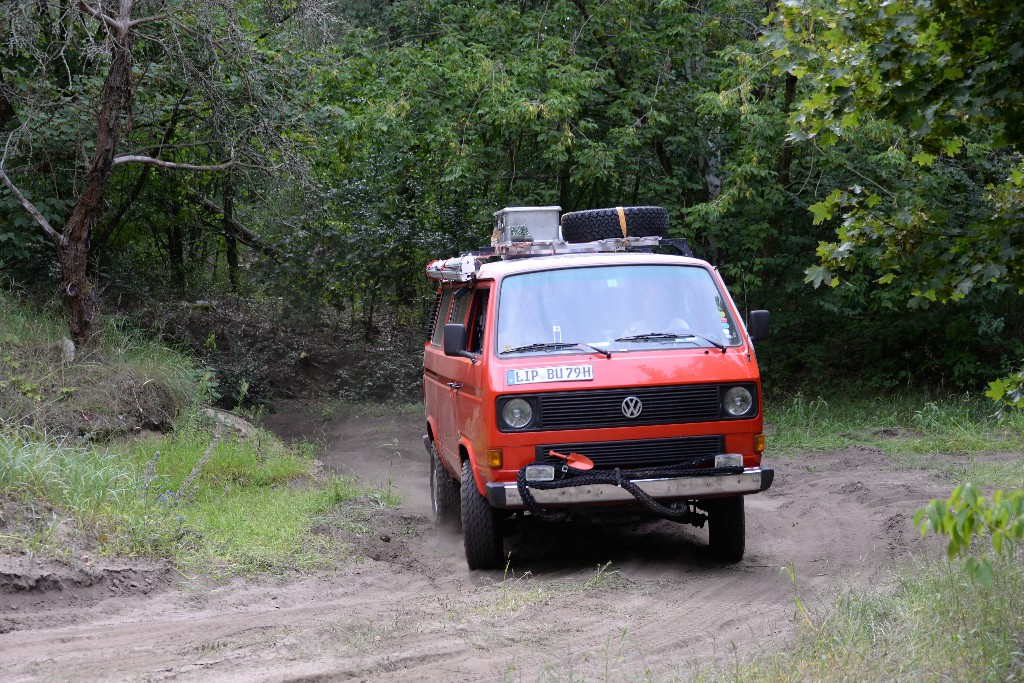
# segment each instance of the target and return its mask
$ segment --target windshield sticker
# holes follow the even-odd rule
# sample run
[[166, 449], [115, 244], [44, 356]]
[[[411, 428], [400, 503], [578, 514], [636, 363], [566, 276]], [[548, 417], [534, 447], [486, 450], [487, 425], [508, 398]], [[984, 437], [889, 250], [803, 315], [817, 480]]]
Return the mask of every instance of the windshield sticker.
[[588, 381], [594, 378], [593, 365], [576, 365], [518, 369], [506, 371], [506, 382], [508, 386], [547, 382], [574, 381]]

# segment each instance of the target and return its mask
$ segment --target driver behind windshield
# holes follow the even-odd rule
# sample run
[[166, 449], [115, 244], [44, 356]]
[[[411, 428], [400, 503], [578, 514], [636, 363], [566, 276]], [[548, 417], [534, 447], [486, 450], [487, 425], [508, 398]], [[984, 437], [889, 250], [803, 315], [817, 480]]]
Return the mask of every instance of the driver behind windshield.
[[677, 333], [684, 334], [690, 332], [690, 327], [687, 321], [679, 315], [666, 291], [653, 285], [649, 285], [642, 291], [638, 317], [630, 321], [625, 327], [620, 336], [630, 336], [654, 333]]
[[553, 337], [552, 326], [546, 322], [544, 300], [536, 288], [524, 287], [513, 293], [509, 291], [509, 296], [503, 296], [498, 323], [498, 337], [502, 352], [532, 344], [559, 341]]

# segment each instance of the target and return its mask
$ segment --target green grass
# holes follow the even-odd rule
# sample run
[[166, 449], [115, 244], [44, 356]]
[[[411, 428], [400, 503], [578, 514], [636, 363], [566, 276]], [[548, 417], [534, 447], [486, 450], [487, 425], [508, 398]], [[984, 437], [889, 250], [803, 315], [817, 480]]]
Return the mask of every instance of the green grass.
[[869, 445], [891, 454], [961, 453], [1018, 450], [1024, 441], [1024, 411], [1009, 411], [1001, 420], [994, 417], [997, 406], [980, 395], [958, 395], [939, 397], [917, 392], [893, 396], [862, 398], [848, 395], [833, 397], [809, 397], [799, 393], [795, 396], [766, 401], [765, 412], [768, 429], [768, 448], [772, 454], [787, 455], [810, 450], [833, 450], [852, 445]]
[[156, 478], [154, 483], [170, 492], [177, 492], [212, 443], [210, 456], [202, 468], [202, 478], [198, 480], [201, 492], [220, 489], [227, 484], [255, 488], [273, 486], [308, 474], [314, 453], [310, 443], [287, 446], [267, 431], [258, 429], [247, 439], [236, 438], [230, 433], [216, 440], [211, 433], [210, 425], [206, 425], [193, 414], [177, 422], [173, 432], [134, 440], [127, 446], [127, 453], [137, 466], [149, 468]]
[[102, 438], [114, 434], [129, 433], [146, 426], [169, 426], [179, 412], [197, 397], [197, 371], [187, 356], [147, 337], [116, 316], [103, 318], [93, 343], [76, 349], [71, 362], [64, 355], [66, 324], [57, 314], [36, 311], [0, 287], [0, 426], [29, 426], [52, 435], [92, 436]]
[[[165, 555], [169, 553], [175, 536], [174, 519], [143, 494], [146, 484], [141, 472], [127, 459], [114, 451], [78, 445], [68, 441], [46, 440], [30, 432], [0, 432], [0, 497], [8, 500], [0, 548], [17, 551], [33, 550], [60, 556], [68, 554], [76, 546], [113, 553]], [[55, 521], [71, 520], [74, 526], [73, 539], [54, 533]]]
[[1024, 570], [1020, 556], [997, 564], [994, 587], [988, 592], [967, 578], [959, 562], [931, 561], [897, 570], [895, 591], [845, 595], [829, 610], [802, 623], [797, 642], [790, 650], [733, 667], [729, 671], [708, 670], [693, 679], [703, 681], [1017, 681], [1024, 677]]
[[313, 478], [312, 450], [308, 445], [288, 446], [262, 430], [244, 440], [231, 435], [216, 440], [196, 419], [182, 420], [174, 432], [105, 447], [44, 439], [32, 432], [0, 432], [0, 499], [7, 499], [0, 541], [0, 548], [16, 552], [37, 552], [60, 557], [76, 552], [167, 557], [183, 570], [215, 575], [312, 569], [326, 566], [342, 557], [346, 551], [310, 531], [321, 516], [338, 503], [374, 493], [342, 478]]
[[204, 494], [180, 510], [184, 527], [195, 530], [197, 534], [180, 557], [179, 563], [191, 571], [207, 574], [249, 574], [261, 571], [308, 571], [326, 567], [339, 558], [344, 550], [333, 546], [326, 537], [310, 535], [310, 529], [317, 517], [328, 511], [336, 502], [328, 490], [311, 488], [298, 491], [250, 488], [233, 491], [229, 488], [221, 495]]
[[[347, 551], [311, 530], [331, 507], [360, 496], [373, 496], [382, 506], [395, 503], [395, 491], [362, 489], [349, 480], [325, 477], [315, 472], [312, 445], [286, 445], [262, 429], [244, 440], [228, 433], [214, 440], [214, 425], [201, 422], [197, 410], [212, 388], [211, 377], [186, 356], [146, 337], [118, 317], [105, 317], [93, 343], [75, 350], [75, 359], [68, 361], [63, 350], [66, 327], [58, 315], [37, 312], [8, 291], [0, 290], [0, 550], [37, 553], [66, 558], [76, 554], [141, 555], [170, 558], [182, 570], [213, 574], [312, 569], [332, 563]], [[410, 408], [369, 406], [373, 416]], [[144, 428], [174, 426], [170, 432], [145, 436]], [[353, 404], [343, 409], [364, 409]]]

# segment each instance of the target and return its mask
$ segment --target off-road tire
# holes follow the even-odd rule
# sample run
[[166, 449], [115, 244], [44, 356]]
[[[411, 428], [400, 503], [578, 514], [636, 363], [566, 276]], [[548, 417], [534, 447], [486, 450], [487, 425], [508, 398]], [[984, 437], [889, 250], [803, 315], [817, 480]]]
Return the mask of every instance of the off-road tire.
[[435, 444], [431, 443], [430, 460], [430, 488], [433, 518], [436, 525], [441, 526], [451, 526], [459, 523], [460, 513], [460, 494], [458, 485], [443, 466]]
[[465, 552], [467, 563], [470, 569], [494, 569], [500, 567], [504, 561], [503, 548], [503, 539], [498, 516], [495, 511], [477, 489], [471, 463], [467, 459], [462, 465], [461, 498], [461, 518]]
[[[599, 209], [570, 212], [562, 215], [561, 220], [562, 237], [567, 243], [580, 243], [612, 238], [622, 238], [623, 236], [617, 208], [604, 208]], [[668, 213], [665, 208], [654, 206], [638, 206], [636, 207], [623, 207], [627, 237], [646, 237], [653, 236], [662, 237], [667, 234], [669, 223]]]
[[705, 508], [708, 513], [709, 535], [709, 546], [712, 553], [718, 560], [730, 563], [738, 562], [742, 559], [745, 548], [745, 523], [744, 496], [733, 497], [711, 500], [706, 503]]

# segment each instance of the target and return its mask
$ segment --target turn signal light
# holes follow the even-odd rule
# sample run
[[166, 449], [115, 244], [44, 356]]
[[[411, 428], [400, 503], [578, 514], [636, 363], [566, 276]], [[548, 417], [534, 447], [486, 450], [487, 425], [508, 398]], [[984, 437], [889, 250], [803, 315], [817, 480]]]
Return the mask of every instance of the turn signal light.
[[491, 468], [500, 468], [503, 464], [503, 454], [501, 449], [489, 449], [485, 451], [485, 461], [487, 466]]
[[763, 454], [765, 447], [765, 434], [758, 434], [754, 436], [754, 451], [758, 454]]

